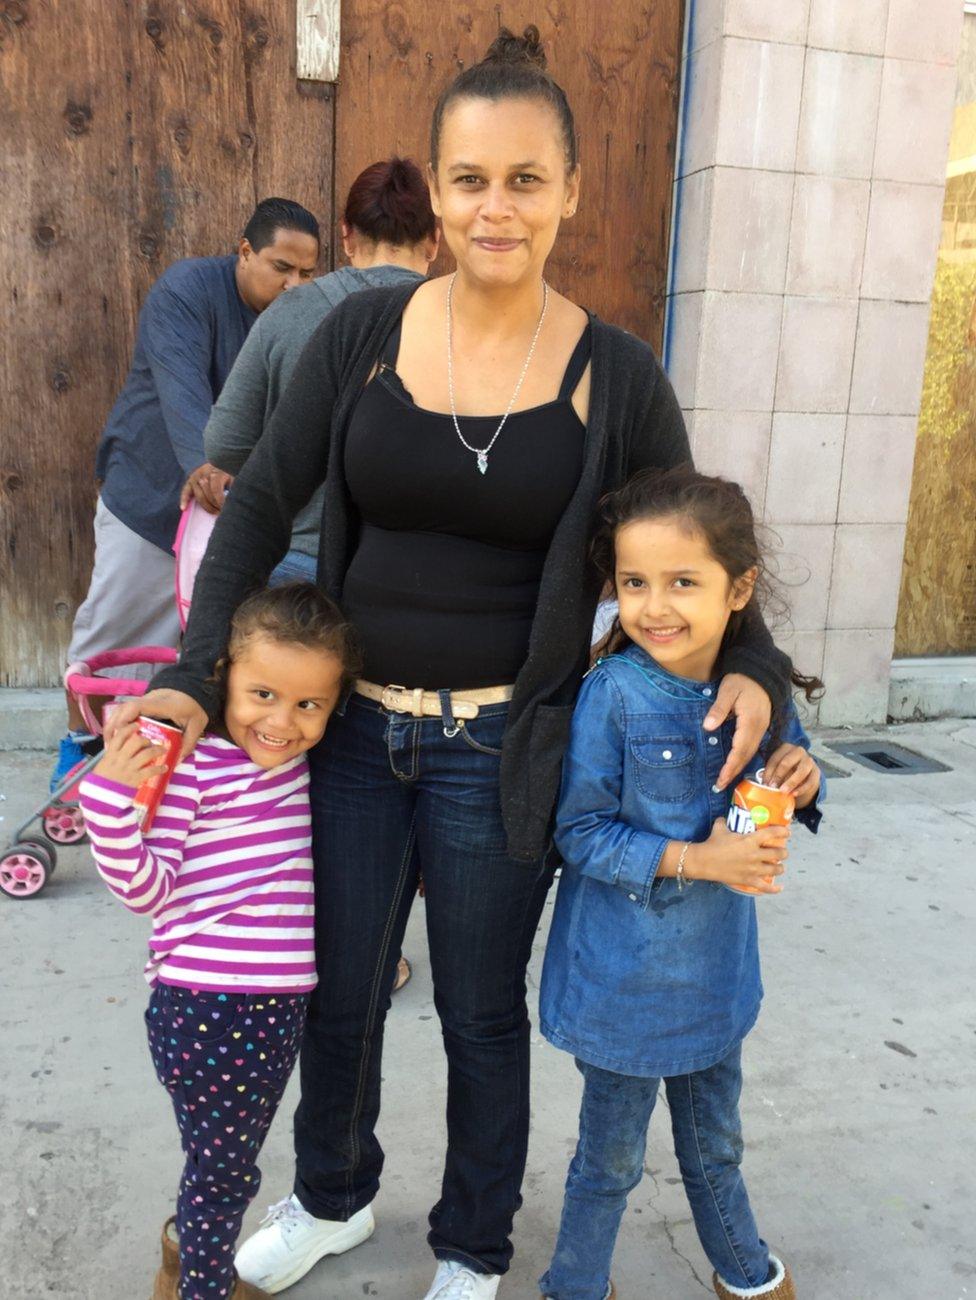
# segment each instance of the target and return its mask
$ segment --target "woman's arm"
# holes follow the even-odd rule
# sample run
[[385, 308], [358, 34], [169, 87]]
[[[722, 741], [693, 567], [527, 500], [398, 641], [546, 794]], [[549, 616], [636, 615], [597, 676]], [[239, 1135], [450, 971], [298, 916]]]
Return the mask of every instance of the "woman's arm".
[[153, 689], [141, 702], [141, 711], [156, 716], [156, 690], [181, 691], [210, 714], [217, 704], [210, 678], [226, 646], [231, 618], [241, 599], [264, 584], [275, 566], [288, 550], [293, 518], [326, 476], [332, 413], [339, 392], [337, 350], [333, 345], [331, 316], [310, 339], [280, 400], [268, 428], [237, 478], [220, 516], [195, 581], [192, 606], [179, 664], [161, 671], [153, 680]]
[[212, 409], [204, 431], [204, 448], [207, 461], [232, 474], [238, 474], [263, 434], [269, 383], [266, 350], [262, 329], [263, 314], [251, 329]]

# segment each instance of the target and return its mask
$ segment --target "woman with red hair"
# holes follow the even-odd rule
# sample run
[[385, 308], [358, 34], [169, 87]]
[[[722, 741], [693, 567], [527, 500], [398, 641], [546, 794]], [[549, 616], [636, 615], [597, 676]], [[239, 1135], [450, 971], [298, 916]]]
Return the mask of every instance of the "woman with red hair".
[[[348, 193], [340, 226], [342, 248], [350, 264], [285, 294], [260, 316], [241, 350], [206, 426], [204, 440], [208, 461], [228, 473], [238, 474], [262, 435], [308, 339], [336, 306], [351, 294], [364, 289], [417, 284], [425, 278], [437, 254], [439, 234], [426, 181], [415, 162], [395, 156], [372, 164], [357, 176]], [[289, 552], [270, 577], [271, 584], [296, 579], [315, 581], [322, 510], [321, 488], [295, 519]]]

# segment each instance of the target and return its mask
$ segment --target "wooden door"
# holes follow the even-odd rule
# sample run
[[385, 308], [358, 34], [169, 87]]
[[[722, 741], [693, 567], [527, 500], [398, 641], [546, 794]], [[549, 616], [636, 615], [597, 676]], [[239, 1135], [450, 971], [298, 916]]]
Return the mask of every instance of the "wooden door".
[[457, 69], [480, 58], [501, 23], [519, 31], [530, 21], [539, 25], [554, 74], [569, 94], [580, 130], [584, 182], [580, 210], [561, 236], [551, 266], [552, 283], [577, 301], [661, 346], [676, 128], [683, 0], [529, 3], [431, 5], [420, 0], [343, 0], [339, 87], [295, 81], [295, 0], [116, 0], [8, 0], [0, 6], [0, 296], [5, 312], [0, 378], [0, 685], [51, 686], [59, 680], [72, 619], [90, 576], [94, 452], [102, 426], [128, 368], [137, 314], [147, 289], [167, 265], [180, 257], [229, 251], [256, 200], [275, 193], [300, 200], [335, 230], [334, 194], [342, 196], [361, 168], [396, 151], [426, 162], [430, 107]]
[[333, 87], [295, 82], [295, 5], [284, 0], [220, 0], [93, 3], [89, 0], [10, 0], [0, 7], [0, 299], [4, 309], [0, 395], [0, 685], [50, 685], [59, 682], [74, 609], [86, 592], [92, 561], [93, 458], [101, 428], [128, 369], [137, 315], [146, 291], [166, 266], [181, 257], [231, 252], [257, 200], [275, 193], [303, 202], [332, 227]]
[[[336, 192], [339, 204], [361, 167], [396, 150], [426, 163], [430, 113], [437, 96], [461, 68], [479, 60], [502, 25], [520, 33], [529, 22], [538, 26], [547, 51], [550, 71], [567, 93], [579, 130], [583, 183], [579, 211], [561, 232], [548, 272], [554, 286], [584, 306], [660, 346], [663, 331], [682, 32], [683, 0], [660, 0], [652, 5], [631, 0], [564, 0], [560, 3], [432, 4], [416, 0], [353, 0], [343, 5], [342, 46], [336, 124]], [[450, 262], [443, 256], [437, 269], [448, 270]]]

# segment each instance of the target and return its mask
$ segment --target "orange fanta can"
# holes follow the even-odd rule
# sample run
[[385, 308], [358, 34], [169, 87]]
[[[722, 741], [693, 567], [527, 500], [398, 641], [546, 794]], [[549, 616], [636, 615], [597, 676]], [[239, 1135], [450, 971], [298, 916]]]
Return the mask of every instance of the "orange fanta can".
[[[764, 769], [759, 769], [754, 779], [748, 778], [740, 782], [734, 790], [727, 818], [727, 825], [734, 833], [749, 834], [764, 826], [788, 826], [792, 821], [795, 809], [795, 798], [774, 787], [763, 784]], [[744, 887], [726, 886], [736, 892], [752, 895], [759, 894], [760, 890]], [[773, 883], [774, 877], [766, 877], [767, 883]]]

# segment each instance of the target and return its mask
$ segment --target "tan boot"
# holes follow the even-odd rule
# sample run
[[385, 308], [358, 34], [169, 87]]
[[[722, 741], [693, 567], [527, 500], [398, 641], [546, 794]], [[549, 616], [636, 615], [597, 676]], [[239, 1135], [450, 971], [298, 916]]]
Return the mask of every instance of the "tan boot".
[[235, 1274], [236, 1282], [235, 1287], [231, 1295], [231, 1300], [271, 1300], [270, 1293], [260, 1289], [242, 1279]]
[[155, 1277], [152, 1300], [178, 1300], [180, 1268], [178, 1242], [175, 1226], [175, 1218], [170, 1217], [163, 1226], [161, 1240], [162, 1264]]
[[752, 1288], [740, 1288], [724, 1282], [717, 1274], [713, 1272], [713, 1287], [720, 1300], [739, 1300], [744, 1297], [761, 1297], [765, 1300], [797, 1300], [792, 1278], [788, 1269], [776, 1256], [770, 1255], [770, 1263], [775, 1269], [774, 1276], [762, 1285]]

